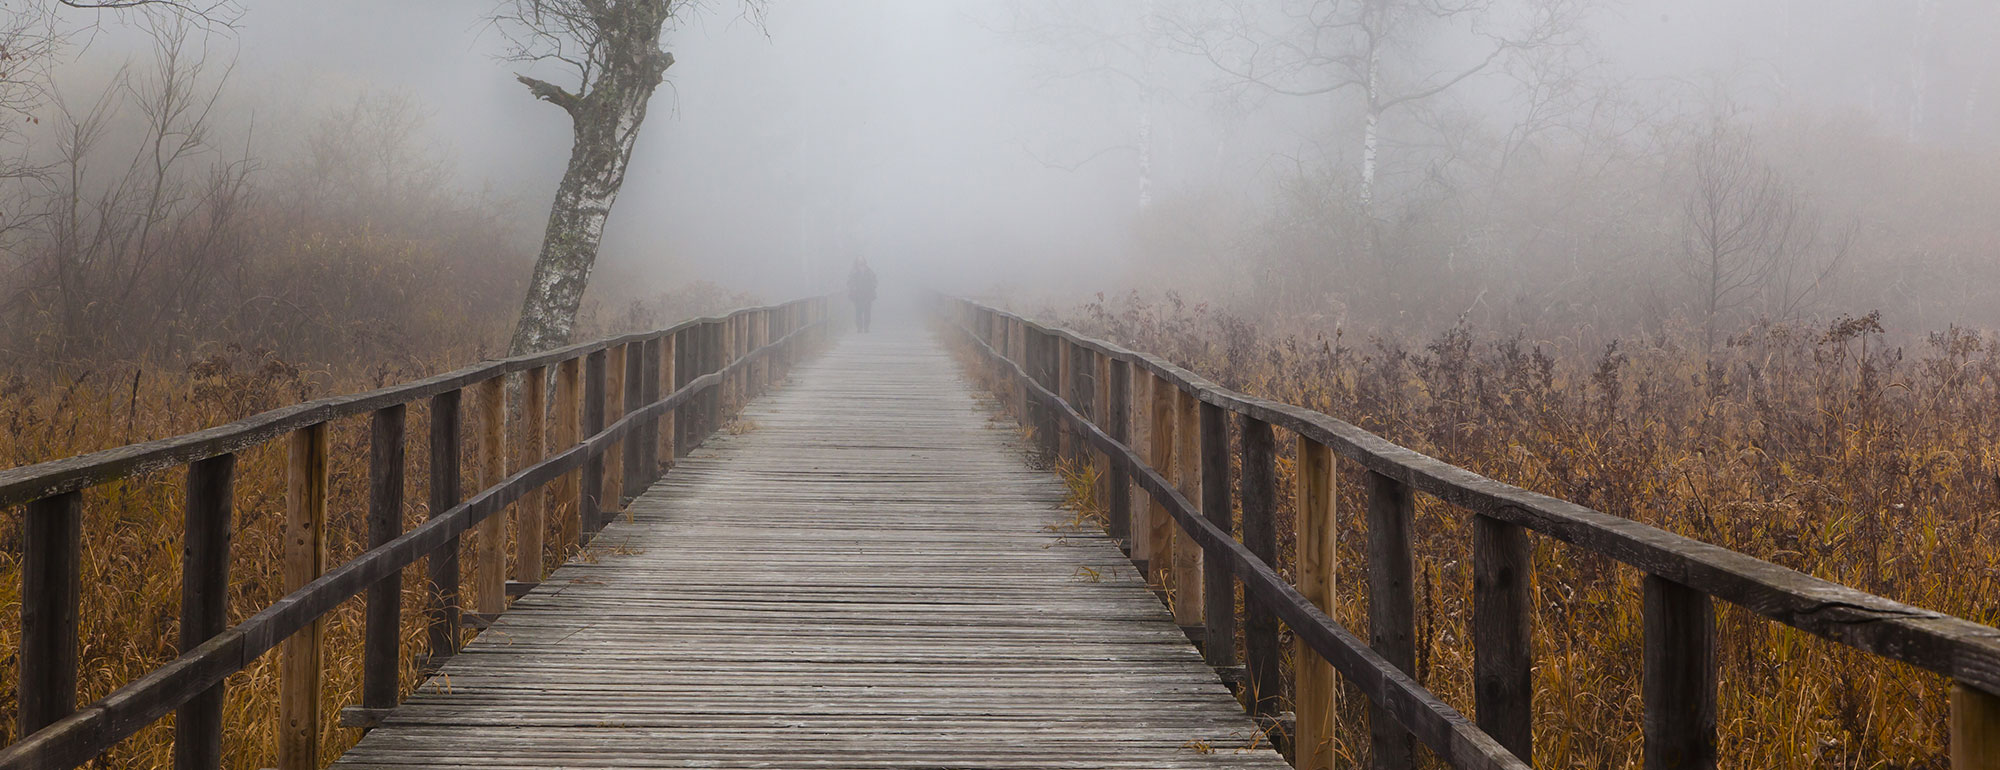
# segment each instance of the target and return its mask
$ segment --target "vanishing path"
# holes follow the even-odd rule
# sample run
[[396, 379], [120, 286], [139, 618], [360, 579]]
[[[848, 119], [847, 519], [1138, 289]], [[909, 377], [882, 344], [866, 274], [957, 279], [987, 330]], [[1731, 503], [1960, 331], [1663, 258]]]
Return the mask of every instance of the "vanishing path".
[[588, 558], [566, 565], [517, 603], [336, 765], [345, 768], [468, 767], [485, 768], [1104, 768], [1285, 767], [1112, 541], [1094, 527], [1073, 527], [1057, 477], [1029, 467], [1011, 420], [997, 422], [935, 340], [919, 331], [850, 336], [792, 374], [790, 382], [747, 408], [738, 427], [706, 442], [596, 537]]

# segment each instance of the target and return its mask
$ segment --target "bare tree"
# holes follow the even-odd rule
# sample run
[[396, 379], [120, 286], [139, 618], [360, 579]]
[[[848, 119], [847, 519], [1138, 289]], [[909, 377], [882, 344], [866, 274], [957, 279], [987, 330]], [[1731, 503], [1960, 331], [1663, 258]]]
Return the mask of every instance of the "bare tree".
[[1807, 303], [1823, 293], [1831, 276], [1846, 256], [1853, 239], [1851, 229], [1825, 244], [1820, 216], [1778, 170], [1760, 157], [1751, 138], [1718, 119], [1695, 138], [1689, 157], [1690, 187], [1683, 211], [1685, 227], [1684, 268], [1694, 285], [1696, 309], [1702, 316], [1704, 345], [1712, 351], [1722, 319], [1745, 308], [1757, 307], [1781, 319], [1795, 316]]
[[700, 7], [698, 0], [508, 0], [492, 21], [511, 43], [508, 60], [529, 65], [557, 65], [576, 79], [567, 87], [523, 74], [516, 76], [535, 97], [564, 109], [573, 123], [573, 144], [570, 159], [555, 196], [539, 253], [511, 346], [516, 353], [545, 349], [568, 341], [597, 256], [606, 222], [616, 199], [651, 98], [674, 59], [659, 46], [664, 29], [677, 18]]
[[[1286, 0], [1273, 4], [1230, 0], [1221, 16], [1180, 21], [1179, 39], [1236, 81], [1271, 93], [1305, 97], [1352, 93], [1359, 99], [1363, 122], [1360, 138], [1358, 205], [1370, 217], [1375, 205], [1384, 119], [1394, 112], [1420, 105], [1501, 64], [1510, 53], [1575, 43], [1581, 17], [1591, 8], [1591, 0]], [[1451, 64], [1426, 61], [1426, 52], [1438, 50], [1437, 39], [1446, 30], [1455, 30], [1468, 44], [1448, 47], [1476, 51], [1471, 57]]]

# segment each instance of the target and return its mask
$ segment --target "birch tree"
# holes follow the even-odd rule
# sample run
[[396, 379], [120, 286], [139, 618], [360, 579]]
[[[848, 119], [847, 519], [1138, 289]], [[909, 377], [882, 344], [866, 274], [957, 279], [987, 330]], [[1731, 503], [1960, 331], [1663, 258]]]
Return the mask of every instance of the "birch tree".
[[565, 72], [566, 86], [520, 73], [517, 78], [535, 98], [561, 108], [572, 119], [573, 141], [569, 162], [555, 194], [545, 232], [511, 346], [516, 354], [547, 349], [568, 342], [596, 259], [605, 226], [622, 184], [650, 99], [675, 59], [661, 48], [662, 33], [675, 19], [699, 9], [699, 0], [507, 0], [492, 21], [511, 44], [506, 59], [527, 66], [552, 66]]

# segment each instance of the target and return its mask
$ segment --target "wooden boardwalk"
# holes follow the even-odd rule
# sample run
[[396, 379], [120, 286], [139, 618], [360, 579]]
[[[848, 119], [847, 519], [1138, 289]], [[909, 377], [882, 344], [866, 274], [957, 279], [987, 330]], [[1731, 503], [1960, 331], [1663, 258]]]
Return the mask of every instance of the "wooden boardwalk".
[[1115, 546], [1094, 527], [1073, 527], [1056, 477], [1028, 466], [1011, 420], [995, 420], [930, 336], [906, 330], [848, 337], [746, 412], [738, 428], [712, 438], [598, 536], [587, 557], [565, 566], [511, 609], [338, 762], [337, 767], [618, 768], [1104, 768], [1285, 767]]

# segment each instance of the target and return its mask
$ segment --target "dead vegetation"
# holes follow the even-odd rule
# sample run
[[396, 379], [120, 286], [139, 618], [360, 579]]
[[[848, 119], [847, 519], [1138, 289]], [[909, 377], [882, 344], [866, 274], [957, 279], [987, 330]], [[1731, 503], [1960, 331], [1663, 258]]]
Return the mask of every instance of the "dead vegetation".
[[[1490, 334], [1461, 324], [1419, 343], [1297, 323], [1270, 325], [1171, 298], [1153, 302], [1133, 296], [1087, 306], [1070, 315], [1074, 326], [1140, 350], [1160, 354], [1227, 387], [1333, 414], [1417, 450], [1506, 481], [1723, 546], [1900, 601], [1990, 624], [2000, 620], [2000, 550], [1991, 546], [2000, 530], [2000, 409], [2000, 340], [1956, 327], [1899, 343], [1874, 314], [1817, 325], [1763, 325], [1741, 331], [1706, 355], [1701, 330], [1577, 349], [1571, 341]], [[1947, 701], [1943, 679], [1840, 647], [1723, 604], [1718, 611], [1721, 755], [1744, 767], [1944, 767]], [[1537, 537], [1535, 544], [1536, 764], [1554, 767], [1616, 767], [1637, 765], [1642, 741], [1640, 574], [1602, 557]], [[1471, 714], [1471, 531], [1465, 513], [1420, 497], [1417, 525], [1418, 680]], [[1351, 628], [1366, 629], [1365, 523], [1358, 475], [1344, 467], [1337, 514], [1340, 533], [1338, 619]], [[1342, 696], [1338, 755], [1358, 760], [1368, 753], [1364, 700]], [[1289, 499], [1280, 507], [1280, 570], [1289, 574], [1293, 527]], [[1280, 489], [1291, 489], [1290, 442], [1281, 440]]]

